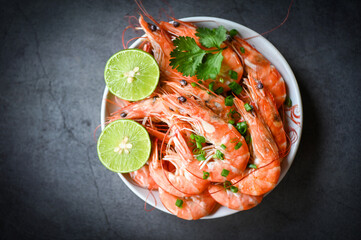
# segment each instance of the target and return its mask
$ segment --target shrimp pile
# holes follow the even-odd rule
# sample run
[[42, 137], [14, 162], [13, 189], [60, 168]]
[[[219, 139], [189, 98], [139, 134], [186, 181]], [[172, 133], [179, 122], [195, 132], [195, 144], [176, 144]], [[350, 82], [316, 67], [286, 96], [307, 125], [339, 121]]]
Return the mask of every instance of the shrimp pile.
[[[197, 26], [192, 23], [173, 19], [173, 23], [156, 21], [143, 8], [139, 20], [139, 25], [146, 35], [139, 48], [153, 55], [159, 65], [161, 76], [158, 87], [151, 96], [141, 101], [131, 102], [116, 99], [119, 109], [110, 115], [108, 122], [120, 119], [132, 119], [142, 124], [148, 131], [152, 139], [152, 152], [147, 164], [140, 169], [129, 174], [135, 183], [150, 190], [158, 190], [161, 202], [171, 213], [181, 218], [189, 220], [199, 219], [212, 213], [218, 204], [239, 211], [253, 208], [261, 202], [264, 195], [271, 191], [276, 185], [280, 176], [282, 159], [287, 155], [290, 147], [280, 110], [286, 97], [286, 87], [282, 76], [272, 64], [252, 46], [239, 36], [235, 36], [226, 40], [223, 44], [228, 47], [222, 52], [224, 58], [220, 72], [215, 80], [210, 79], [200, 83], [196, 77], [186, 77], [170, 66], [170, 53], [175, 47], [172, 42], [176, 37], [183, 36], [194, 38], [200, 47], [199, 39], [196, 35]], [[229, 92], [232, 81], [244, 87], [239, 95]], [[231, 69], [238, 74], [236, 79], [230, 77], [228, 73]], [[224, 103], [230, 95], [233, 100], [232, 106]], [[223, 88], [223, 93], [217, 94], [213, 89]], [[148, 17], [152, 23], [147, 22], [144, 16]]]

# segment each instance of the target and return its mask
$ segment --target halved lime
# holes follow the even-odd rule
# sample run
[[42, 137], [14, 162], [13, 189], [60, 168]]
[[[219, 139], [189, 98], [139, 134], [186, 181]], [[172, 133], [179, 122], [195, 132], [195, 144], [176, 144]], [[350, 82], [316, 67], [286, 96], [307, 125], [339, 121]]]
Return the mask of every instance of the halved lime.
[[107, 62], [104, 74], [106, 85], [113, 94], [122, 99], [130, 101], [137, 101], [148, 97], [155, 89], [158, 83], [160, 73], [158, 64], [152, 55], [139, 49], [129, 49], [120, 51], [112, 56]]
[[124, 119], [115, 121], [106, 126], [99, 138], [97, 144], [98, 157], [105, 167], [112, 171], [124, 173], [135, 171], [142, 167], [147, 161], [150, 155], [151, 149], [151, 141], [148, 133], [144, 127], [136, 122], [131, 120]]

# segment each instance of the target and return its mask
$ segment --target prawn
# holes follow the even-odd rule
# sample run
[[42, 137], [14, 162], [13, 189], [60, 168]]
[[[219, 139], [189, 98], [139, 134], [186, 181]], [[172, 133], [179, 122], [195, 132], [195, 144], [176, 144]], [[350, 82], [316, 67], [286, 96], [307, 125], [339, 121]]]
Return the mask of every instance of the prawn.
[[[216, 204], [216, 202], [208, 192], [206, 191], [200, 194], [187, 197], [177, 197], [165, 191], [161, 188], [159, 188], [159, 196], [161, 201], [167, 210], [178, 217], [187, 220], [196, 220], [201, 218], [210, 214], [214, 208]], [[182, 202], [182, 204], [179, 208], [176, 204], [177, 200]]]
[[242, 211], [243, 210], [247, 210], [256, 206], [262, 201], [263, 197], [264, 196], [255, 196], [244, 194], [240, 192], [239, 191], [235, 193], [228, 189], [226, 189], [222, 186], [220, 185], [213, 185], [209, 186], [209, 192], [212, 197], [213, 198], [219, 203], [222, 205], [231, 209]]
[[[199, 194], [203, 192], [208, 186], [209, 182], [194, 176], [187, 171], [181, 161], [180, 157], [174, 150], [168, 149], [166, 150], [166, 154], [160, 162], [158, 154], [158, 147], [155, 143], [155, 153], [152, 157], [150, 164], [150, 173], [153, 179], [160, 187], [173, 195], [180, 197], [184, 197]], [[162, 166], [162, 161], [167, 161], [171, 166], [175, 168], [175, 171], [171, 171], [170, 168], [166, 169]], [[179, 132], [173, 137], [179, 137]]]
[[287, 139], [285, 131], [283, 125], [282, 120], [278, 111], [275, 103], [272, 96], [267, 89], [263, 88], [262, 84], [258, 82], [250, 75], [248, 79], [245, 79], [245, 82], [248, 87], [251, 97], [255, 104], [257, 108], [258, 112], [261, 116], [270, 130], [279, 149], [280, 154], [282, 155], [286, 153], [287, 143]]
[[[203, 136], [210, 145], [204, 148], [206, 155], [206, 160], [200, 164], [198, 161], [194, 161], [194, 158], [188, 160], [189, 164], [187, 169], [198, 176], [204, 173], [201, 171], [209, 172], [209, 181], [222, 182], [227, 179], [234, 177], [246, 168], [249, 157], [249, 153], [247, 145], [242, 135], [235, 129], [233, 125], [227, 123], [209, 109], [191, 98], [186, 99], [186, 101], [179, 103], [176, 95], [166, 95], [162, 97], [166, 105], [177, 111], [172, 116], [189, 123], [197, 134]], [[220, 151], [220, 154], [224, 160], [213, 158], [214, 154]], [[221, 173], [225, 171], [229, 173], [226, 178]], [[221, 145], [225, 145], [222, 149]]]
[[[231, 82], [235, 82], [239, 83], [242, 77], [244, 69], [241, 60], [235, 51], [231, 48], [226, 48], [222, 51], [223, 59], [219, 75], [217, 76], [215, 81], [210, 79], [206, 80], [203, 84], [208, 87], [211, 82], [214, 82], [214, 87], [217, 88], [222, 87], [226, 91], [230, 90], [230, 87], [228, 86]], [[172, 23], [164, 22], [160, 22], [160, 26], [165, 31], [177, 37], [182, 36], [186, 37], [190, 37], [194, 39], [200, 48], [207, 49], [201, 45], [199, 41], [199, 37], [196, 36], [197, 28], [194, 24], [185, 22], [172, 18], [174, 22]], [[237, 73], [237, 78], [233, 80], [229, 74], [231, 70]], [[222, 44], [222, 48], [226, 46], [225, 44]], [[173, 24], [176, 22], [177, 24]]]
[[250, 113], [245, 109], [243, 101], [235, 97], [234, 102], [237, 109], [245, 119], [249, 127], [252, 138], [252, 146], [254, 154], [254, 159], [253, 164], [257, 165], [257, 170], [249, 169], [231, 181], [235, 181], [237, 186], [241, 193], [258, 196], [265, 194], [275, 187], [279, 179], [281, 168], [279, 158], [278, 148], [273, 139], [272, 135], [261, 119], [258, 117], [256, 112]]
[[150, 173], [149, 166], [148, 164], [150, 163], [148, 163], [136, 171], [132, 172], [129, 173], [130, 177], [140, 186], [144, 188], [146, 188], [150, 190], [157, 190], [158, 188], [158, 186], [151, 176]]
[[286, 86], [284, 80], [281, 75], [275, 67], [260, 53], [247, 42], [241, 38], [237, 36], [235, 36], [233, 41], [230, 44], [233, 48], [243, 60], [246, 72], [261, 81], [264, 86], [271, 92], [275, 100], [277, 108], [281, 106], [285, 100], [286, 96]]

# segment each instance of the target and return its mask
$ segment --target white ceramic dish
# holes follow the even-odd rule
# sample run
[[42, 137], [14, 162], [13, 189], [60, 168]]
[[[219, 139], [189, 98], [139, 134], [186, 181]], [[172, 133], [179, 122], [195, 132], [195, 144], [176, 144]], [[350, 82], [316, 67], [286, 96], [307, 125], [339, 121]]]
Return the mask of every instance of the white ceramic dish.
[[[288, 121], [288, 123], [297, 133], [298, 139], [291, 147], [289, 155], [282, 161], [282, 169], [278, 184], [279, 184], [286, 174], [290, 167], [295, 157], [300, 142], [303, 122], [303, 114], [301, 97], [298, 85], [294, 75], [290, 67], [287, 62], [278, 50], [267, 40], [263, 36], [250, 39], [248, 42], [252, 45], [270, 61], [276, 67], [283, 77], [287, 85], [287, 92], [291, 99], [292, 99], [293, 105], [298, 105], [298, 111], [296, 108], [296, 112], [300, 117], [296, 120], [300, 121], [298, 126], [293, 121]], [[244, 26], [234, 22], [223, 19], [211, 17], [191, 17], [181, 19], [182, 21], [193, 22], [198, 26], [213, 28], [223, 25], [227, 30], [236, 29], [244, 39], [245, 38], [258, 35], [256, 32]], [[148, 190], [137, 186], [130, 178], [128, 174], [119, 174], [120, 177], [127, 186], [139, 197], [145, 201], [150, 205], [154, 206], [158, 209], [163, 211], [169, 213], [162, 204], [159, 198], [158, 192], [154, 191], [156, 202], [154, 200], [149, 194]], [[113, 96], [105, 86], [101, 108], [101, 128], [104, 129], [105, 125], [105, 119], [111, 112], [115, 110], [113, 105], [104, 100], [113, 98]], [[212, 214], [203, 218], [204, 219], [212, 219], [227, 216], [236, 213], [237, 211], [221, 206]], [[140, 38], [129, 47], [132, 48], [136, 48], [141, 42]]]

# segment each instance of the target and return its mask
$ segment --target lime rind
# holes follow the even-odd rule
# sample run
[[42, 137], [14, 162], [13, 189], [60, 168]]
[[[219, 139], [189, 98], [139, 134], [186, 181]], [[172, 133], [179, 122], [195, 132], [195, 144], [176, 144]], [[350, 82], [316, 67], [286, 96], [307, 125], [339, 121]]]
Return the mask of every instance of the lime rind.
[[[139, 49], [125, 49], [127, 50], [122, 50], [112, 56], [107, 62], [104, 73], [105, 82], [108, 87], [110, 92], [122, 99], [130, 101], [136, 101], [141, 100], [147, 97], [156, 89], [159, 79], [160, 73], [158, 64], [152, 55]], [[139, 67], [141, 75], [135, 75], [132, 83], [127, 82], [127, 77], [124, 73], [128, 72], [134, 69], [135, 67]]]
[[[100, 160], [105, 167], [114, 172], [126, 173], [138, 170], [148, 161], [151, 151], [151, 143], [149, 135], [145, 128], [137, 122], [130, 120], [124, 119], [122, 120], [118, 120], [108, 124], [101, 134], [98, 140], [97, 147], [98, 155]], [[128, 142], [133, 145], [128, 154], [115, 152], [114, 150], [126, 135], [128, 138]]]

